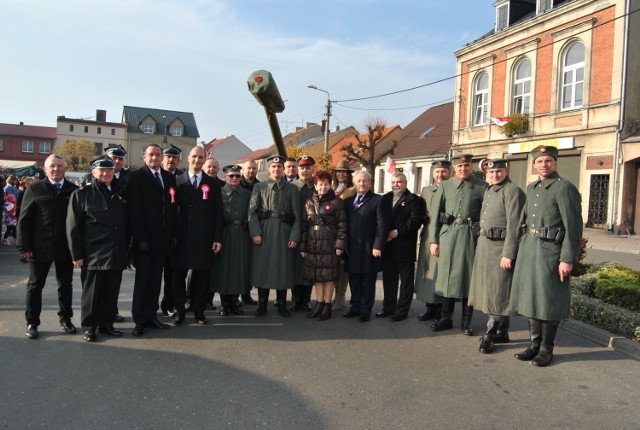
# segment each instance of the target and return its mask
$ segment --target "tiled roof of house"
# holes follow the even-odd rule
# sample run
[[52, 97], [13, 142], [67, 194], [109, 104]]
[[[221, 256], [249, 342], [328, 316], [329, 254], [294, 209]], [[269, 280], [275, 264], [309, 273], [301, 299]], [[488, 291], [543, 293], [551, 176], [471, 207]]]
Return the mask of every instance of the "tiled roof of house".
[[157, 124], [157, 133], [164, 134], [164, 130], [175, 120], [178, 119], [183, 123], [184, 127], [183, 136], [199, 138], [199, 134], [193, 113], [166, 110], [150, 108], [146, 108], [127, 106], [123, 106], [123, 116], [122, 121], [127, 124], [129, 132], [140, 133], [139, 125], [149, 115]]
[[57, 135], [57, 128], [55, 127], [10, 124], [0, 123], [0, 135], [14, 136], [38, 138], [42, 138], [55, 139]]
[[228, 139], [228, 136], [226, 136], [222, 138], [216, 138], [205, 144], [204, 143], [204, 148], [207, 153], [209, 153], [215, 148]]
[[397, 159], [403, 159], [423, 156], [427, 157], [446, 154], [451, 146], [453, 119], [453, 113], [454, 103], [450, 102], [441, 105], [429, 108], [401, 130], [399, 134], [396, 138], [398, 145], [394, 151], [392, 158]]
[[271, 145], [271, 146], [254, 151], [234, 161], [236, 163], [242, 163], [249, 160], [257, 160], [269, 157], [277, 152], [275, 145]]

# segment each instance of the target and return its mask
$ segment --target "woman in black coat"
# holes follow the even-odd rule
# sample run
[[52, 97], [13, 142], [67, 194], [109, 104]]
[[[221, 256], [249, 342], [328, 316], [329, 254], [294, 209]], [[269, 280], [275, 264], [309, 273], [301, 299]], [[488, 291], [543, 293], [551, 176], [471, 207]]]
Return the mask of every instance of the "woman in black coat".
[[316, 306], [307, 316], [311, 318], [319, 316], [320, 321], [331, 318], [331, 301], [336, 281], [340, 273], [340, 256], [348, 248], [347, 217], [343, 201], [331, 188], [331, 173], [320, 170], [313, 176], [315, 191], [313, 197], [305, 203], [303, 217], [303, 229], [300, 250], [301, 254], [305, 259], [305, 279], [315, 283], [316, 291]]

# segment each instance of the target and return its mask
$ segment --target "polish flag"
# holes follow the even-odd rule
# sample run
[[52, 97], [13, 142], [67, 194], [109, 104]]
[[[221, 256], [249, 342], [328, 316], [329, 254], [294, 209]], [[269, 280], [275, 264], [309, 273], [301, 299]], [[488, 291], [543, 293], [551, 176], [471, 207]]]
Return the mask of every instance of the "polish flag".
[[389, 157], [388, 157], [385, 163], [385, 171], [391, 174], [392, 174], [395, 172], [396, 166], [396, 162]]
[[498, 126], [503, 126], [511, 121], [511, 118], [505, 117], [490, 117], [491, 121]]

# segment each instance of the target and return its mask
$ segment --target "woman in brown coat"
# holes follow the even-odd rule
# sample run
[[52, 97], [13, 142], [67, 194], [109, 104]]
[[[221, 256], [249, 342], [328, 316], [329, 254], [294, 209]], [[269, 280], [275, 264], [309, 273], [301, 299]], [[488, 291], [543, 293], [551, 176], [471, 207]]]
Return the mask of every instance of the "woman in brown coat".
[[[337, 196], [344, 200], [350, 197], [356, 193], [352, 178], [353, 172], [349, 164], [346, 160], [341, 160], [333, 170], [333, 188]], [[344, 270], [344, 260], [341, 260], [341, 265], [340, 276], [336, 279], [335, 292], [335, 299], [333, 303], [332, 310], [337, 311], [342, 309], [344, 305], [348, 283], [348, 274]]]
[[301, 254], [305, 259], [305, 279], [315, 283], [316, 291], [316, 306], [307, 316], [311, 318], [319, 316], [319, 320], [325, 320], [331, 318], [331, 300], [336, 280], [340, 274], [340, 256], [348, 247], [347, 224], [346, 212], [343, 201], [339, 198], [331, 188], [331, 174], [321, 170], [313, 176], [315, 191], [313, 197], [305, 203], [303, 218], [303, 229], [300, 250]]

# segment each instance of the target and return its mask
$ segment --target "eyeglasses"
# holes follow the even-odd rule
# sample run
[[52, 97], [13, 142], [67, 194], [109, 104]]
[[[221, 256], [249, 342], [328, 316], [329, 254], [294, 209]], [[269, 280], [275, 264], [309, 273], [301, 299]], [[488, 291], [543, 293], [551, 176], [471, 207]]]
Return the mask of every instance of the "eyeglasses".
[[231, 178], [239, 178], [242, 176], [239, 174], [228, 174], [228, 177]]

